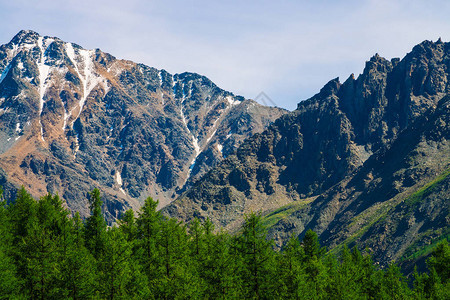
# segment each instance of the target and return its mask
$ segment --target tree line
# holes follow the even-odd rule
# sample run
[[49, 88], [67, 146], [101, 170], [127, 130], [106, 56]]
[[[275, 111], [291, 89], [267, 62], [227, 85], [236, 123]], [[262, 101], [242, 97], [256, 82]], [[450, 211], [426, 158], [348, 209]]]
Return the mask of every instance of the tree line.
[[330, 255], [320, 246], [317, 234], [312, 231], [307, 231], [302, 241], [293, 236], [282, 251], [275, 251], [258, 214], [247, 214], [239, 234], [231, 235], [223, 231], [216, 231], [210, 220], [194, 220], [187, 226], [171, 218], [166, 217], [156, 210], [158, 202], [149, 197], [138, 212], [126, 211], [114, 226], [108, 228], [102, 213], [102, 203], [99, 189], [94, 189], [90, 194], [90, 216], [83, 221], [78, 213], [73, 216], [64, 208], [58, 195], [48, 194], [37, 201], [22, 187], [13, 202], [7, 204], [1, 196], [0, 215], [0, 299], [236, 299], [450, 299], [450, 252], [447, 239], [438, 245], [427, 262], [428, 271], [423, 273], [415, 271], [411, 285], [395, 264], [382, 269], [375, 264], [369, 255], [363, 254], [355, 247], [351, 250], [346, 247], [338, 257]]

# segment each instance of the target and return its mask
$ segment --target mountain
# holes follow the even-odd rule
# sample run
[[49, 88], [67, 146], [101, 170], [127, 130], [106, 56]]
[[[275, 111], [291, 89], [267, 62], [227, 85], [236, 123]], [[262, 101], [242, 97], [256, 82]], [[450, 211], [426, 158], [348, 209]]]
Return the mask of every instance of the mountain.
[[448, 235], [449, 222], [449, 173], [450, 167], [449, 134], [449, 89], [450, 43], [426, 41], [416, 46], [402, 59], [387, 60], [376, 54], [366, 64], [363, 73], [356, 78], [353, 74], [342, 84], [338, 78], [330, 81], [314, 97], [299, 103], [296, 110], [281, 117], [262, 133], [254, 135], [241, 144], [235, 153], [229, 156], [162, 211], [167, 214], [188, 221], [194, 218], [209, 218], [215, 223], [231, 231], [238, 229], [246, 212], [260, 211], [272, 237], [280, 248], [292, 234], [302, 237], [309, 228], [316, 231], [325, 246], [337, 249], [345, 243], [350, 244], [355, 242], [370, 249], [378, 262], [385, 263], [412, 255], [430, 244]]
[[75, 44], [66, 42], [54, 37], [42, 36], [32, 31], [21, 31], [7, 44], [0, 46], [0, 183], [6, 190], [7, 197], [13, 198], [17, 186], [24, 185], [36, 198], [48, 192], [57, 193], [65, 200], [67, 207], [86, 216], [89, 212], [86, 193], [97, 186], [104, 193], [105, 213], [109, 221], [114, 220], [123, 209], [139, 207], [142, 200], [149, 195], [159, 199], [161, 207], [166, 205], [208, 170], [233, 152], [244, 139], [263, 130], [286, 111], [281, 109], [263, 106], [221, 89], [206, 77], [193, 73], [172, 74], [145, 65], [118, 59], [99, 50], [87, 50]]

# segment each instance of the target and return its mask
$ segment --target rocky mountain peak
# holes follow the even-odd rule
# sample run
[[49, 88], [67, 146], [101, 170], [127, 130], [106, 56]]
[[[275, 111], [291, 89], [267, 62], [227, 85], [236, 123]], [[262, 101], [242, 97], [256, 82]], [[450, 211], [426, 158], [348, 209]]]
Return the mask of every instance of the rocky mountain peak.
[[438, 103], [448, 92], [448, 60], [450, 49], [444, 45], [425, 41], [416, 47], [402, 59], [388, 60], [376, 54], [367, 62], [363, 71], [357, 78], [352, 75], [342, 84], [337, 77], [325, 84], [318, 94], [298, 104], [297, 110], [283, 116], [261, 134], [253, 136], [241, 145], [236, 154], [223, 161], [177, 200], [165, 209], [168, 214], [188, 220], [193, 217], [210, 218], [225, 228], [237, 228], [239, 219], [251, 210], [260, 210], [267, 213], [284, 205], [302, 206], [297, 203], [314, 201], [316, 197], [359, 170], [370, 157], [390, 147], [397, 139], [418, 117], [435, 108]]
[[341, 86], [341, 84], [339, 80], [339, 77], [335, 78], [336, 79], [331, 80], [320, 90], [319, 97], [324, 98], [326, 98], [332, 95], [336, 95], [338, 92]]
[[417, 55], [427, 55], [430, 57], [435, 55], [439, 52], [445, 51], [445, 48], [448, 47], [448, 43], [443, 42], [440, 38], [435, 42], [434, 42], [430, 40], [425, 40], [417, 45], [413, 47], [413, 48], [410, 54]]
[[370, 60], [366, 62], [364, 70], [362, 75], [366, 76], [370, 76], [370, 74], [375, 73], [385, 73], [389, 72], [392, 68], [392, 63], [388, 60], [383, 57], [379, 56], [377, 52]]
[[37, 41], [40, 36], [37, 32], [30, 30], [22, 30], [14, 36], [10, 42], [12, 44], [20, 46], [20, 45], [27, 44], [33, 44]]
[[[100, 50], [87, 50], [75, 44], [65, 42], [57, 38], [44, 37], [32, 31], [20, 31], [9, 44], [0, 46], [0, 168], [4, 169], [10, 182], [29, 187], [35, 196], [48, 192], [57, 193], [66, 200], [69, 208], [88, 214], [88, 207], [84, 193], [94, 187], [98, 187], [105, 192], [108, 219], [112, 220], [126, 207], [137, 207], [140, 200], [150, 195], [159, 199], [161, 205], [167, 204], [184, 188], [227, 155], [235, 150], [244, 138], [261, 131], [286, 111], [257, 105], [259, 112], [250, 114], [255, 104], [218, 87], [206, 77], [193, 73], [174, 74], [130, 61], [120, 60]], [[232, 124], [241, 119], [249, 120], [237, 130], [231, 130]]]

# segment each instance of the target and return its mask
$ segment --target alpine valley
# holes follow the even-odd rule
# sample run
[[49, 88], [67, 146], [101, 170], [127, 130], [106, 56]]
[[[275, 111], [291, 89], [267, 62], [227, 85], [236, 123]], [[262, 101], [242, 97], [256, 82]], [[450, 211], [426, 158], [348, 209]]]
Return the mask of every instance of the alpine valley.
[[196, 218], [209, 219], [218, 227], [235, 233], [239, 230], [246, 214], [259, 212], [278, 248], [282, 248], [292, 235], [302, 238], [310, 228], [318, 234], [321, 244], [336, 252], [344, 245], [355, 245], [372, 253], [374, 260], [382, 264], [400, 260], [404, 266], [427, 255], [435, 244], [449, 236], [450, 160], [450, 43], [425, 41], [415, 47], [404, 58], [388, 60], [376, 55], [367, 62], [362, 74], [356, 77], [352, 74], [343, 84], [337, 79], [330, 80], [315, 96], [298, 104], [298, 108], [291, 112], [278, 108], [263, 106], [221, 89], [205, 77], [194, 73], [170, 74], [166, 71], [119, 59], [99, 50], [86, 50], [76, 44], [64, 42], [57, 38], [43, 37], [32, 31], [21, 31], [7, 44], [0, 47], [0, 182], [7, 199], [13, 199], [21, 184], [36, 198], [48, 193], [58, 193], [71, 211], [79, 211], [84, 218], [89, 215], [88, 192], [97, 186], [102, 192], [105, 216], [111, 224], [126, 208], [138, 209], [148, 195], [158, 200], [163, 213], [186, 223]]

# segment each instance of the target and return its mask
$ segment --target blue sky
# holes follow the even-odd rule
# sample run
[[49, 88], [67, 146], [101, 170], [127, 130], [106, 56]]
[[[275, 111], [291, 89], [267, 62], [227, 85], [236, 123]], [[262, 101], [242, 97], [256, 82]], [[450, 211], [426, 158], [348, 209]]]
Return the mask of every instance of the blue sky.
[[186, 71], [196, 72], [208, 77], [222, 88], [249, 98], [255, 98], [262, 90], [279, 106], [294, 110], [297, 103], [312, 96], [330, 79], [338, 77], [343, 81], [352, 73], [361, 74], [365, 61], [376, 53], [387, 58], [402, 57], [416, 44], [426, 40], [436, 40], [440, 37], [445, 41], [450, 41], [450, 0], [393, 0], [327, 1], [323, 0], [297, 1], [202, 1], [98, 0], [0, 0], [0, 44], [7, 43], [20, 29], [32, 29], [43, 35], [56, 36], [66, 41], [74, 42], [88, 49], [99, 48], [117, 57], [139, 62], [174, 73]]

